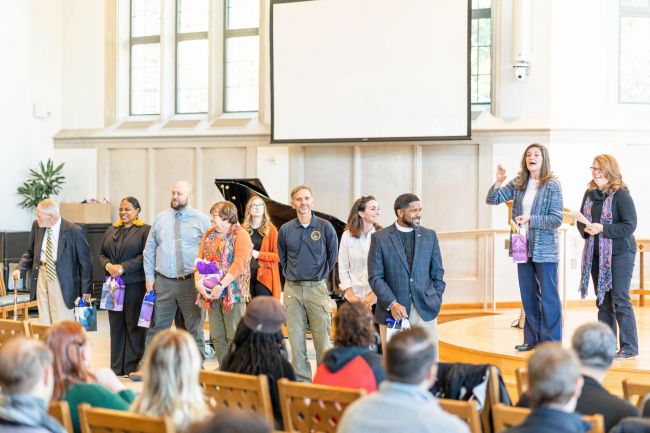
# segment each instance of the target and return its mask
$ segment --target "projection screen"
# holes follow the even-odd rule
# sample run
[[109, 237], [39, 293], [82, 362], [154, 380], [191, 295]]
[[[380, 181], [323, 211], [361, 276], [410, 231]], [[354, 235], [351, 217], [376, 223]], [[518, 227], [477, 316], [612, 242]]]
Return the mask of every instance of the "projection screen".
[[432, 140], [466, 139], [470, 137], [469, 62], [470, 0], [271, 0], [271, 94], [272, 142]]

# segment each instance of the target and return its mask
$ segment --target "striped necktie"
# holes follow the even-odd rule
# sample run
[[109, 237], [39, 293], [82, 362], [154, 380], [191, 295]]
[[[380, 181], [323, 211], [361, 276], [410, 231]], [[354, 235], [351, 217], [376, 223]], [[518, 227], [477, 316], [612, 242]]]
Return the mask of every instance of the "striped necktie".
[[52, 232], [51, 228], [47, 228], [46, 253], [46, 270], [47, 280], [50, 284], [55, 280], [56, 276], [56, 266], [54, 258], [54, 248], [52, 236]]

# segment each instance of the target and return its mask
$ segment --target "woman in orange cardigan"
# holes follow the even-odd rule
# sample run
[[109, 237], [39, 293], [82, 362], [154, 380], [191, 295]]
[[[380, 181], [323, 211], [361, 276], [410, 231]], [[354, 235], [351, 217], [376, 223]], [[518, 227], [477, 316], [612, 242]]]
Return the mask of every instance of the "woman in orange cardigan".
[[247, 303], [250, 299], [250, 282], [249, 263], [253, 246], [248, 232], [242, 228], [238, 222], [237, 209], [231, 201], [224, 201], [214, 204], [210, 210], [210, 214], [212, 227], [206, 231], [201, 241], [198, 258], [215, 263], [223, 275], [219, 283], [211, 288], [207, 288], [199, 272], [195, 270], [195, 286], [198, 292], [203, 299], [203, 304], [198, 297], [196, 303], [208, 310], [210, 334], [220, 366], [227, 354], [239, 322], [245, 313]]
[[277, 243], [278, 230], [270, 221], [264, 201], [259, 196], [253, 196], [248, 202], [245, 209], [245, 216], [242, 226], [249, 234], [253, 243], [253, 249], [250, 267], [251, 280], [250, 289], [252, 297], [265, 295], [280, 299], [281, 289], [279, 269], [279, 259]]

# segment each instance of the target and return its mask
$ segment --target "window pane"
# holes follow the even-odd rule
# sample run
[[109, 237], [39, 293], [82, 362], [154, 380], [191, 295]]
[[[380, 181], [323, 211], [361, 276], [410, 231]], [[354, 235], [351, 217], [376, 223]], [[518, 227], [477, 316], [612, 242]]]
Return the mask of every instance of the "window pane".
[[489, 103], [490, 99], [491, 75], [478, 75], [478, 93], [476, 102], [481, 103]]
[[131, 0], [131, 36], [134, 37], [160, 35], [161, 29], [161, 4], [160, 0]]
[[484, 18], [478, 20], [478, 46], [491, 46], [491, 20]]
[[650, 6], [650, 0], [620, 0], [620, 5], [623, 7], [646, 7]]
[[209, 11], [209, 4], [208, 0], [178, 0], [177, 6], [178, 16], [177, 24], [178, 24], [177, 32], [182, 33], [203, 32], [208, 31]]
[[177, 113], [202, 113], [207, 112], [208, 106], [208, 40], [204, 39], [196, 40], [180, 41], [177, 45]]
[[130, 111], [132, 115], [151, 114], [160, 114], [160, 43], [153, 43], [151, 44], [140, 44], [132, 46], [131, 51], [131, 106]]
[[225, 112], [244, 111], [257, 111], [259, 104], [259, 36], [247, 36], [245, 37], [231, 37], [226, 40], [226, 84], [225, 107]]
[[228, 30], [248, 28], [258, 28], [259, 26], [260, 13], [259, 8], [259, 0], [227, 0], [227, 12], [226, 10], [227, 22], [226, 27]]
[[621, 17], [620, 24], [620, 93], [619, 98], [620, 102], [639, 103], [650, 103], [650, 48], [648, 44], [650, 40], [650, 18], [644, 17]]
[[490, 57], [491, 55], [491, 51], [490, 47], [478, 47], [478, 74], [487, 75], [491, 74], [491, 61]]

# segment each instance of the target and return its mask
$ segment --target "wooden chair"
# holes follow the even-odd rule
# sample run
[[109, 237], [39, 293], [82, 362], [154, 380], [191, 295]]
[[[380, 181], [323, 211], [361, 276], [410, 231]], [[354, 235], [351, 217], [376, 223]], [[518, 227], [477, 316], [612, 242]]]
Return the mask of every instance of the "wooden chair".
[[19, 336], [23, 336], [30, 337], [31, 335], [29, 329], [28, 321], [25, 320], [19, 321], [3, 319], [0, 319], [0, 348], [7, 341], [12, 338]]
[[624, 379], [622, 383], [623, 391], [624, 398], [637, 407], [640, 412], [643, 408], [643, 403], [644, 397], [650, 393], [650, 383], [645, 383], [635, 382], [628, 379]]
[[518, 391], [519, 399], [528, 389], [528, 373], [526, 367], [520, 367], [515, 370], [515, 374], [517, 390]]
[[476, 403], [475, 401], [465, 401], [446, 399], [442, 398], [437, 400], [444, 411], [457, 416], [467, 423], [471, 433], [482, 433], [481, 423]]
[[308, 384], [290, 381], [281, 378], [278, 382], [278, 390], [284, 426], [285, 431], [297, 431], [303, 433], [313, 433], [320, 432], [335, 433], [343, 412], [349, 404], [365, 394], [365, 390], [359, 389], [342, 388], [322, 385]]
[[69, 433], [73, 433], [73, 426], [69, 408], [67, 401], [58, 401], [49, 404], [49, 414], [59, 422], [65, 429]]
[[[499, 403], [493, 407], [494, 431], [495, 433], [499, 433], [511, 427], [522, 424], [531, 411], [527, 408], [511, 407]], [[605, 427], [603, 415], [597, 414], [595, 415], [586, 415], [582, 416], [583, 420], [591, 424], [592, 426], [588, 433], [605, 433]]]
[[78, 408], [81, 429], [82, 433], [174, 433], [175, 430], [170, 417], [152, 417], [135, 414], [127, 412], [107, 409], [93, 408], [87, 404], [81, 404]]
[[492, 407], [501, 402], [501, 395], [499, 383], [499, 369], [494, 365], [490, 365], [488, 368], [488, 378], [486, 396], [486, 401], [480, 415], [482, 428], [484, 433], [493, 433], [492, 414]]
[[30, 335], [34, 338], [39, 340], [45, 342], [47, 334], [52, 327], [52, 325], [48, 324], [43, 324], [30, 321], [29, 322]]
[[[11, 313], [13, 316], [14, 308], [14, 293], [8, 294], [4, 281], [4, 265], [0, 262], [0, 319], [7, 319]], [[30, 301], [30, 293], [19, 293], [16, 298], [16, 315], [21, 315], [24, 320], [28, 319], [29, 315], [28, 311], [30, 307], [35, 307], [39, 304], [36, 300]]]
[[258, 376], [217, 371], [209, 371], [201, 370], [199, 377], [199, 382], [203, 388], [212, 409], [216, 412], [222, 407], [231, 408], [237, 408], [255, 412], [262, 416], [273, 426], [274, 418], [270, 396], [267, 377], [263, 374]]

